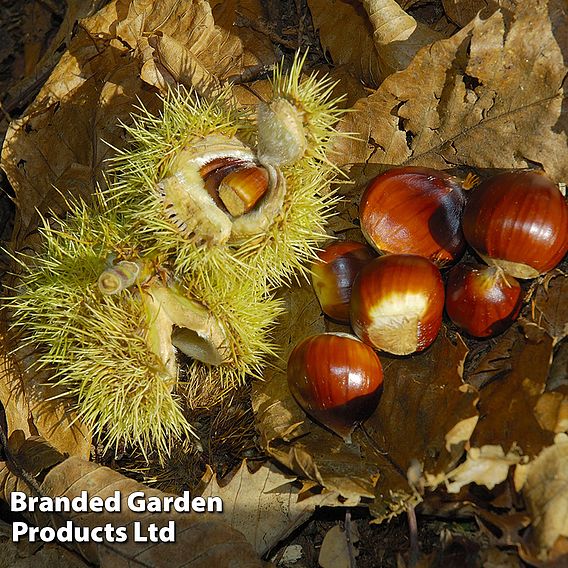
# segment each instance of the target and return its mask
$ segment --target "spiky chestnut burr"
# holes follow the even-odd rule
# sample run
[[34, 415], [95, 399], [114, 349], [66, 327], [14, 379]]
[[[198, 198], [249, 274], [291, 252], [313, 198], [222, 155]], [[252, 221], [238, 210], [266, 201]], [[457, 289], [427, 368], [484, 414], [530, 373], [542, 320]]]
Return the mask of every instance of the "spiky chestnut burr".
[[43, 227], [44, 248], [37, 257], [19, 259], [22, 269], [18, 290], [8, 302], [13, 314], [13, 327], [21, 331], [25, 338], [22, 344], [36, 346], [38, 355], [27, 371], [48, 370], [51, 375], [49, 380], [62, 386], [81, 417], [111, 448], [123, 443], [139, 446], [145, 454], [153, 450], [164, 456], [174, 440], [192, 435], [192, 429], [184, 416], [182, 402], [176, 392], [178, 374], [177, 349], [193, 359], [192, 373], [210, 381], [216, 380], [222, 390], [242, 383], [249, 374], [258, 375], [264, 359], [274, 353], [268, 334], [280, 310], [279, 304], [247, 282], [218, 281], [214, 275], [206, 275], [207, 285], [197, 279], [174, 279], [167, 273], [167, 259], [143, 257], [123, 218], [99, 196], [98, 206], [88, 207], [81, 203], [69, 203], [70, 215], [55, 226], [47, 224]]
[[[332, 127], [341, 114], [331, 96], [332, 85], [329, 80], [300, 76], [304, 58], [297, 57], [289, 74], [284, 74], [281, 65], [276, 69], [273, 81], [273, 100], [259, 104], [256, 118], [237, 109], [229, 91], [214, 101], [206, 101], [182, 90], [172, 91], [164, 98], [162, 116], [154, 117], [143, 109], [127, 130], [132, 142], [128, 148], [121, 150], [113, 165], [109, 193], [132, 223], [147, 249], [173, 257], [176, 276], [196, 267], [207, 272], [222, 271], [232, 278], [234, 274], [276, 286], [292, 276], [297, 270], [305, 271], [305, 260], [314, 259], [316, 247], [325, 237], [325, 222], [335, 198], [328, 185], [338, 171], [326, 158], [334, 137], [339, 136]], [[202, 174], [204, 166], [221, 161], [228, 165], [241, 162], [264, 169], [268, 176], [268, 189], [250, 209], [236, 216], [230, 212]]]
[[[182, 91], [173, 91], [165, 98], [163, 113], [156, 117], [143, 111], [129, 130], [133, 145], [120, 153], [109, 175], [109, 186], [99, 197], [98, 207], [70, 204], [68, 217], [56, 228], [44, 227], [45, 248], [26, 268], [19, 291], [11, 301], [16, 326], [26, 333], [29, 343], [40, 346], [39, 367], [49, 367], [77, 404], [80, 415], [113, 447], [122, 441], [165, 454], [172, 440], [189, 435], [192, 429], [182, 414], [182, 405], [192, 406], [203, 384], [214, 385], [219, 394], [243, 383], [246, 377], [261, 375], [265, 358], [275, 354], [269, 336], [281, 305], [271, 298], [270, 287], [291, 276], [313, 252], [324, 235], [324, 222], [334, 198], [327, 188], [335, 170], [325, 156], [334, 134], [332, 126], [339, 114], [330, 98], [331, 84], [311, 78], [300, 81], [301, 62], [298, 58], [289, 77], [278, 70], [274, 83], [274, 101], [285, 101], [274, 106], [295, 108], [302, 125], [299, 144], [305, 149], [290, 165], [286, 159], [276, 164], [255, 146], [255, 120], [238, 110], [228, 94], [212, 103]], [[224, 210], [221, 183], [212, 190], [202, 169], [219, 159], [266, 171], [269, 184], [247, 212], [230, 214]], [[187, 386], [181, 402], [175, 395], [178, 378], [177, 349], [193, 358], [182, 374]]]

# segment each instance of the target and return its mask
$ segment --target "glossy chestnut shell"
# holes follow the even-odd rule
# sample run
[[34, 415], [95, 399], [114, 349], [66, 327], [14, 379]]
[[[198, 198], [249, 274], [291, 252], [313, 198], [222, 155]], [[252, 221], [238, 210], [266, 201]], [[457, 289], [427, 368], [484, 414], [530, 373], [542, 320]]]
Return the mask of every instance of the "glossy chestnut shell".
[[438, 266], [445, 266], [457, 260], [466, 248], [461, 225], [461, 218], [465, 202], [465, 198], [459, 181], [445, 172], [427, 168], [415, 167], [404, 167], [390, 170], [378, 176], [371, 181], [363, 194], [360, 204], [360, 216], [361, 228], [366, 239], [380, 252], [399, 254], [415, 254], [428, 258]]
[[468, 242], [488, 264], [499, 266], [516, 278], [533, 278], [554, 268], [562, 259], [568, 250], [568, 206], [564, 197], [554, 183], [539, 172], [524, 171], [503, 173], [489, 179], [470, 193], [463, 217], [463, 229]]
[[447, 314], [456, 325], [473, 337], [484, 338], [490, 337], [503, 332], [515, 321], [521, 308], [523, 296], [521, 287], [518, 281], [513, 277], [504, 273], [500, 268], [462, 263], [456, 266], [449, 272], [446, 288], [446, 299], [445, 303]]
[[351, 301], [351, 325], [356, 334], [366, 343], [378, 349], [397, 355], [405, 355], [425, 349], [434, 341], [441, 327], [444, 302], [444, 287], [439, 269], [428, 259], [415, 255], [386, 255], [373, 260], [360, 271], [353, 285]]
[[349, 441], [351, 433], [356, 425], [371, 415], [378, 403], [383, 377], [382, 366], [376, 353], [368, 346], [352, 335], [340, 333], [326, 333], [306, 338], [296, 345], [289, 357], [287, 371], [289, 389], [296, 400], [305, 412], [317, 421]]
[[367, 245], [354, 241], [341, 241], [331, 243], [318, 253], [319, 261], [312, 263], [312, 284], [316, 295], [323, 311], [327, 316], [339, 322], [348, 324], [350, 320], [350, 311], [349, 306], [353, 281], [362, 267], [376, 257], [376, 253]]

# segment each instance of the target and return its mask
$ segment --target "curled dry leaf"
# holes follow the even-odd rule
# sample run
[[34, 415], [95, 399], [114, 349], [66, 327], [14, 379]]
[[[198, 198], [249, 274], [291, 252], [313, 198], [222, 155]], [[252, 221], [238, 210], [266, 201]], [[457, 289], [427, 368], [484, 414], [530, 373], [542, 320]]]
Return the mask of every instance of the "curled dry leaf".
[[532, 525], [526, 537], [524, 555], [529, 562], [559, 561], [558, 566], [562, 565], [561, 557], [565, 562], [568, 558], [568, 436], [561, 434], [556, 437], [553, 445], [542, 450], [536, 459], [525, 465], [517, 466], [515, 473], [515, 487], [522, 493], [532, 520]]
[[512, 21], [507, 26], [502, 13], [496, 12], [485, 21], [478, 17], [449, 39], [441, 40], [418, 52], [408, 68], [387, 78], [374, 94], [359, 101], [341, 123], [340, 130], [360, 133], [364, 141], [344, 140], [336, 147], [342, 157], [341, 163], [373, 162], [392, 165], [409, 164], [441, 168], [464, 165], [481, 168], [523, 168], [535, 164], [540, 165], [555, 181], [568, 178], [568, 148], [565, 134], [557, 125], [562, 119], [563, 81], [567, 71], [559, 41], [568, 33], [559, 0], [540, 0], [535, 3], [520, 3]]
[[203, 488], [197, 490], [203, 497], [216, 496], [222, 497], [224, 512], [223, 518], [229, 525], [243, 533], [260, 557], [264, 555], [302, 524], [309, 519], [317, 506], [326, 505], [328, 501], [332, 503], [336, 500], [336, 496], [325, 494], [314, 495], [300, 500], [300, 489], [293, 483], [297, 478], [286, 473], [274, 464], [264, 464], [251, 474], [244, 461], [227, 483], [220, 483], [209, 467], [202, 480]]
[[[41, 438], [23, 439], [23, 435], [12, 435], [8, 447], [11, 463], [0, 462], [0, 497], [9, 503], [11, 491], [18, 490], [33, 496], [37, 494], [25, 479], [35, 479], [41, 474], [41, 482], [35, 481], [41, 496], [65, 496], [71, 499], [79, 496], [82, 490], [88, 489], [89, 497], [99, 496], [104, 499], [120, 491], [120, 512], [86, 513], [54, 513], [30, 512], [26, 513], [27, 520], [39, 526], [61, 526], [70, 521], [76, 526], [92, 528], [103, 526], [107, 523], [115, 527], [126, 526], [129, 537], [125, 543], [97, 542], [70, 543], [86, 560], [102, 567], [114, 568], [122, 566], [145, 566], [173, 568], [190, 564], [195, 567], [228, 566], [251, 568], [265, 566], [258, 558], [242, 534], [228, 526], [220, 517], [213, 514], [179, 513], [138, 513], [130, 511], [127, 505], [128, 496], [136, 491], [143, 492], [146, 498], [153, 496], [163, 499], [166, 494], [149, 488], [105, 467], [74, 457], [67, 458], [55, 450]], [[176, 543], [137, 543], [132, 540], [133, 522], [141, 522], [141, 534], [146, 534], [149, 523], [154, 523], [160, 527], [173, 520], [176, 528]]]
[[543, 278], [542, 282], [539, 282], [527, 310], [530, 311], [530, 318], [549, 333], [553, 339], [555, 344], [561, 341], [568, 335], [568, 302], [565, 301], [568, 294], [568, 275], [559, 270], [554, 270]]
[[535, 407], [535, 415], [539, 424], [543, 430], [547, 430], [555, 433], [568, 432], [568, 385], [562, 385], [556, 391], [546, 392], [541, 395], [537, 401]]
[[[21, 362], [11, 353], [11, 345], [0, 332], [0, 399], [4, 407], [9, 433], [19, 429], [28, 436], [38, 434], [44, 437], [58, 451], [88, 459], [91, 447], [91, 436], [88, 430], [78, 421], [75, 413], [64, 402], [48, 400], [58, 389], [47, 389], [40, 373], [23, 372]], [[23, 361], [27, 360], [19, 349], [19, 354]]]
[[468, 450], [466, 460], [454, 469], [443, 476], [431, 476], [427, 474], [426, 478], [429, 486], [435, 487], [443, 482], [448, 493], [458, 493], [465, 486], [471, 483], [475, 483], [486, 487], [490, 490], [507, 479], [510, 466], [517, 464], [521, 461], [521, 457], [517, 451], [511, 451], [505, 454], [501, 446], [484, 446], [480, 448], [472, 448]]
[[379, 54], [381, 68], [383, 77], [406, 68], [420, 48], [429, 45], [440, 38], [441, 34], [431, 29], [426, 25], [416, 21], [413, 17], [406, 13], [395, 0], [362, 0], [362, 4], [366, 11], [372, 28], [375, 46]]
[[[340, 0], [307, 0], [315, 28], [318, 32], [322, 46], [330, 55], [335, 65], [346, 65], [352, 74], [370, 87], [377, 87], [383, 78], [381, 73], [379, 55], [373, 39], [373, 31], [366, 12], [359, 3], [351, 3]], [[347, 41], [346, 38], [357, 38], [357, 41]]]

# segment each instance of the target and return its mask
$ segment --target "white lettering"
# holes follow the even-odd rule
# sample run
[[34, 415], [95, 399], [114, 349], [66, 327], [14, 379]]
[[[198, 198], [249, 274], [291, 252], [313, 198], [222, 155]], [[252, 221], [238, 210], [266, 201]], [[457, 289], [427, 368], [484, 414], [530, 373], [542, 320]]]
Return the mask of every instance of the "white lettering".
[[186, 512], [190, 512], [191, 510], [190, 495], [189, 491], [184, 491], [183, 496], [179, 497], [174, 500], [174, 510], [180, 513]]
[[192, 501], [192, 507], [195, 512], [204, 512], [206, 503], [205, 499], [202, 497], [195, 497]]
[[97, 496], [90, 498], [89, 504], [89, 508], [91, 512], [98, 513], [102, 512], [104, 503], [102, 498], [98, 496]]
[[[91, 534], [91, 540], [94, 542], [103, 542], [103, 538], [102, 538], [101, 534], [103, 531], [103, 527], [96, 527], [92, 529]], [[110, 542], [112, 542], [112, 539], [109, 539]]]
[[16, 491], [12, 491], [10, 497], [10, 508], [12, 512], [19, 512], [27, 510], [27, 496], [24, 492]]
[[223, 502], [221, 498], [221, 497], [216, 496], [214, 497], [208, 497], [207, 500], [207, 511], [210, 512], [217, 512], [222, 513], [223, 511]]
[[130, 511], [135, 512], [145, 512], [145, 507], [144, 494], [141, 490], [130, 494], [127, 500], [127, 504]]
[[[116, 528], [115, 535], [115, 542], [120, 543], [126, 542], [128, 539], [128, 535], [126, 527], [122, 526]], [[105, 529], [110, 526], [110, 525], [106, 524]]]
[[19, 542], [20, 536], [25, 535], [28, 531], [28, 525], [24, 522], [19, 521], [15, 521], [12, 525], [12, 542]]
[[107, 512], [120, 512], [120, 493], [117, 489], [112, 497], [111, 495], [105, 499], [105, 508]]
[[168, 526], [160, 529], [158, 541], [161, 542], [175, 542], [175, 522], [172, 520], [168, 522]]
[[87, 491], [83, 490], [80, 495], [76, 497], [71, 500], [71, 507], [72, 511], [77, 512], [89, 512], [88, 495]]
[[39, 532], [40, 540], [43, 542], [50, 542], [54, 540], [56, 536], [56, 530], [51, 527], [43, 527]]
[[148, 538], [144, 536], [142, 536], [141, 531], [141, 522], [137, 521], [133, 523], [133, 535], [134, 542], [147, 542]]

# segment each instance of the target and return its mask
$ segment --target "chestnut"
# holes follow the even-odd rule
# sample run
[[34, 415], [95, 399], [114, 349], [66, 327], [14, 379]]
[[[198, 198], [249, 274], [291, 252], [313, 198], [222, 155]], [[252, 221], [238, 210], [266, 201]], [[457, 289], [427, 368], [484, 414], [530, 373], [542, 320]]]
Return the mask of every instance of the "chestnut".
[[419, 167], [404, 167], [392, 169], [374, 178], [367, 187], [360, 202], [360, 221], [362, 231], [365, 237], [379, 252], [399, 254], [414, 254], [426, 257], [440, 267], [450, 264], [457, 260], [465, 249], [465, 242], [461, 226], [461, 218], [465, 202], [465, 197], [458, 179], [442, 171]]
[[455, 324], [471, 336], [479, 338], [487, 338], [503, 332], [513, 323], [518, 316], [522, 303], [522, 290], [518, 281], [513, 277], [504, 273], [501, 268], [462, 263], [453, 268], [448, 275], [445, 305], [448, 316]]
[[439, 269], [428, 259], [415, 255], [386, 255], [373, 260], [360, 271], [353, 284], [351, 302], [351, 324], [354, 331], [362, 340], [378, 349], [397, 355], [406, 355], [425, 349], [434, 341], [441, 327], [444, 302], [444, 287]]
[[470, 193], [463, 217], [463, 228], [466, 239], [486, 263], [502, 267], [509, 274], [518, 278], [533, 278], [554, 268], [562, 259], [568, 250], [568, 206], [564, 197], [555, 184], [542, 173], [536, 171], [505, 172], [490, 178]]
[[367, 245], [354, 241], [340, 241], [331, 243], [318, 253], [319, 260], [313, 263], [311, 268], [312, 282], [315, 293], [323, 312], [329, 317], [341, 323], [350, 324], [349, 306], [353, 281], [362, 267], [376, 257], [375, 252]]
[[370, 416], [378, 404], [383, 377], [382, 365], [376, 353], [368, 346], [352, 335], [341, 333], [325, 333], [306, 338], [297, 344], [289, 356], [287, 374], [289, 389], [296, 400], [305, 412], [317, 421], [350, 442], [350, 436], [356, 425]]

